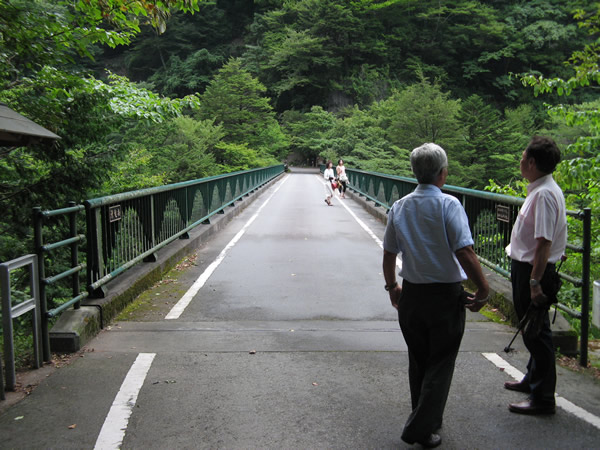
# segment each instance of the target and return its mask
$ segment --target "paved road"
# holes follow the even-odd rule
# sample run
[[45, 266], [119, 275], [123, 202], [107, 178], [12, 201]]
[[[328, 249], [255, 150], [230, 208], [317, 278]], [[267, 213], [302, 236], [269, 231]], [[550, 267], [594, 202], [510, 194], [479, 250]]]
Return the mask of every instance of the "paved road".
[[[247, 449], [330, 448], [408, 448], [400, 439], [402, 426], [410, 410], [406, 347], [382, 284], [380, 239], [384, 227], [352, 200], [334, 200], [334, 207], [325, 205], [322, 180], [315, 172], [300, 172], [284, 176], [199, 252], [196, 262], [146, 293], [141, 308], [104, 330], [73, 363], [52, 373], [30, 396], [0, 415], [0, 448], [105, 448], [184, 449], [207, 448]], [[487, 321], [482, 315], [468, 312], [468, 322], [445, 415], [442, 449], [527, 448], [600, 448], [600, 386], [587, 378], [559, 369], [559, 411], [553, 417], [524, 417], [509, 413], [506, 405], [524, 396], [502, 389], [502, 384], [524, 370], [527, 354], [518, 338], [515, 353], [500, 353], [513, 334], [512, 328]]]

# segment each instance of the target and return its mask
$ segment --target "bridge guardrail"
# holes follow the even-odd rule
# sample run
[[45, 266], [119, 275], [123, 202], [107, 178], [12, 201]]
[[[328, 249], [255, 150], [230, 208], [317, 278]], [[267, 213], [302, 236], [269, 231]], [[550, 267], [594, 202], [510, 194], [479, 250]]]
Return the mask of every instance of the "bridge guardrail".
[[[82, 206], [70, 201], [68, 208], [44, 211], [39, 207], [33, 208], [34, 244], [37, 256], [36, 271], [36, 288], [40, 298], [41, 336], [43, 361], [49, 361], [51, 357], [48, 325], [49, 319], [56, 316], [69, 307], [79, 308], [82, 300], [89, 297], [102, 297], [105, 293], [105, 285], [114, 278], [141, 261], [155, 261], [155, 252], [176, 239], [188, 237], [188, 232], [200, 224], [209, 223], [213, 215], [223, 213], [225, 208], [234, 204], [284, 172], [284, 164], [233, 173], [87, 200]], [[48, 253], [69, 246], [71, 254], [70, 268], [60, 273], [46, 278], [45, 263]], [[52, 309], [47, 308], [46, 288], [64, 279], [70, 279], [72, 298]], [[50, 218], [60, 220], [66, 217], [68, 221], [69, 236], [58, 242], [44, 243], [44, 228]], [[78, 234], [77, 223], [85, 210], [86, 234]], [[87, 285], [84, 291], [80, 292], [80, 277], [85, 269]], [[87, 252], [82, 259], [79, 254], [79, 246], [86, 244]]]
[[230, 206], [283, 172], [284, 165], [271, 166], [271, 167], [238, 172], [93, 199], [85, 201], [87, 224], [87, 256], [88, 260], [87, 281], [88, 290], [92, 296], [103, 297], [102, 287], [115, 277], [141, 261], [155, 261], [155, 252], [176, 239], [189, 237], [188, 232], [202, 223], [208, 223], [213, 215], [222, 213], [226, 207]]
[[[441, 190], [458, 198], [465, 208], [475, 243], [474, 248], [481, 263], [510, 280], [510, 260], [504, 251], [510, 240], [510, 235], [520, 207], [526, 199], [493, 193], [480, 191], [448, 185], [444, 185]], [[588, 356], [588, 340], [590, 309], [591, 220], [591, 208], [578, 211], [567, 211], [568, 216], [582, 222], [582, 236], [575, 236], [569, 232], [568, 251], [582, 255], [582, 270], [580, 278], [561, 272], [560, 277], [581, 288], [581, 312], [576, 311], [561, 303], [556, 306], [571, 316], [581, 321], [580, 352], [580, 364], [586, 367]], [[346, 173], [349, 179], [348, 188], [385, 209], [389, 210], [395, 201], [413, 191], [418, 184], [417, 179], [346, 168]], [[323, 165], [321, 171], [325, 170]]]
[[[6, 389], [14, 390], [16, 382], [13, 333], [13, 319], [32, 311], [32, 321], [34, 356], [34, 363], [36, 368], [41, 367], [42, 359], [40, 348], [41, 321], [40, 306], [40, 299], [38, 287], [38, 266], [37, 255], [31, 254], [0, 264], [1, 303], [3, 320], [4, 353]], [[29, 273], [29, 293], [21, 293], [24, 299], [16, 304], [12, 302], [12, 288], [10, 272], [27, 266]], [[4, 400], [4, 383], [1, 372], [3, 367], [0, 361], [0, 399]]]

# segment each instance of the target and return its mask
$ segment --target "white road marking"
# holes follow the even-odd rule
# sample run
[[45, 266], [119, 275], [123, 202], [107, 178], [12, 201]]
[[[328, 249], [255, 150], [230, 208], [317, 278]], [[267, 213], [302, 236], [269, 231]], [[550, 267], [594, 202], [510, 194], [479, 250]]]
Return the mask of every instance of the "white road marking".
[[[600, 429], [600, 417], [594, 415], [557, 394], [555, 395], [556, 403], [559, 407], [592, 425], [599, 429]], [[524, 374], [512, 366], [497, 354], [495, 353], [483, 353], [483, 356], [497, 366], [502, 369], [517, 381], [522, 381]]]
[[[356, 215], [348, 206], [338, 199], [339, 203], [345, 208], [354, 219], [371, 237], [377, 244], [383, 250], [383, 244], [382, 240], [378, 238], [376, 234], [360, 219]], [[396, 263], [399, 270], [403, 269], [402, 268], [402, 262], [400, 258], [397, 258]]]
[[156, 354], [154, 353], [140, 353], [133, 364], [123, 382], [120, 389], [115, 398], [98, 437], [94, 448], [99, 450], [112, 449], [119, 449], [122, 445], [130, 416], [134, 407], [140, 390]]
[[220, 253], [217, 257], [205, 270], [183, 296], [173, 307], [166, 316], [165, 319], [178, 319], [197, 293], [201, 289], [212, 274], [224, 259], [227, 253], [239, 240], [258, 216], [262, 210], [281, 187], [288, 178], [287, 175], [256, 212]]

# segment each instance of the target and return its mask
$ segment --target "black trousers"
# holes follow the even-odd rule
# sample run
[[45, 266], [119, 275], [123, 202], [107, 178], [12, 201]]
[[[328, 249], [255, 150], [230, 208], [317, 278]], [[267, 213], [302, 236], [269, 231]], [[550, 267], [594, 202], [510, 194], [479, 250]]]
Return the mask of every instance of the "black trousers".
[[413, 284], [404, 280], [402, 294], [398, 309], [400, 327], [408, 347], [409, 359], [409, 378], [412, 406], [412, 411], [405, 425], [402, 436], [405, 441], [410, 442], [424, 439], [441, 427], [443, 415], [454, 371], [455, 362], [464, 332], [465, 324], [465, 308], [461, 299], [463, 289], [460, 283]]
[[[529, 384], [531, 391], [531, 398], [537, 402], [547, 404], [555, 404], [556, 371], [555, 356], [549, 317], [546, 313], [540, 334], [534, 338], [523, 335], [524, 344], [530, 353], [530, 358], [527, 365], [527, 372], [523, 381]], [[519, 320], [524, 317], [531, 302], [530, 286], [529, 282], [533, 268], [531, 264], [512, 260], [511, 267], [511, 274], [514, 306]], [[555, 270], [552, 265], [546, 269]]]

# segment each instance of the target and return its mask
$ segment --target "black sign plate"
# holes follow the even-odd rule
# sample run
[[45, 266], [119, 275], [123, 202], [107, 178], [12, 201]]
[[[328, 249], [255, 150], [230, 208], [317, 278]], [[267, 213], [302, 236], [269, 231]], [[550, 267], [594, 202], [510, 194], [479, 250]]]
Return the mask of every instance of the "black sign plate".
[[501, 205], [496, 205], [496, 216], [498, 221], [507, 222], [505, 223], [510, 223], [510, 208], [509, 206]]
[[121, 205], [117, 205], [109, 207], [109, 222], [113, 222], [121, 220], [122, 216], [121, 209]]

